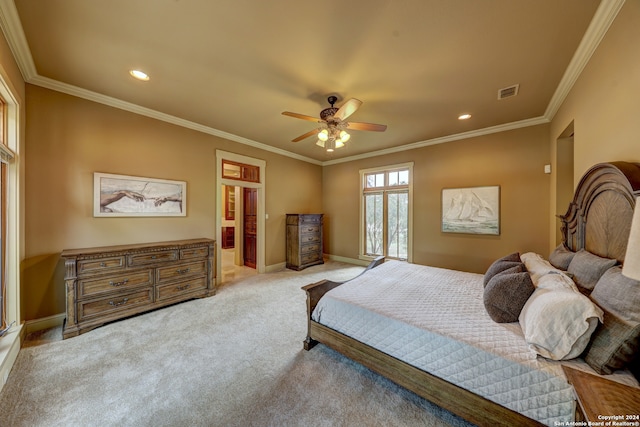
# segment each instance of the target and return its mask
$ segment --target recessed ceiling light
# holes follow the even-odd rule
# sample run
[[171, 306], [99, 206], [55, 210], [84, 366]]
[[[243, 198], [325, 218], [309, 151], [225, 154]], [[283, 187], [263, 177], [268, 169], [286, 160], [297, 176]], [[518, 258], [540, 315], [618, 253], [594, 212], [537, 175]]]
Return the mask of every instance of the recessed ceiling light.
[[471, 118], [471, 114], [466, 113], [468, 114], [463, 114], [458, 117], [459, 120], [466, 120], [470, 118]]
[[143, 81], [147, 81], [149, 80], [149, 76], [145, 73], [143, 71], [137, 70], [130, 70], [130, 75], [139, 80]]

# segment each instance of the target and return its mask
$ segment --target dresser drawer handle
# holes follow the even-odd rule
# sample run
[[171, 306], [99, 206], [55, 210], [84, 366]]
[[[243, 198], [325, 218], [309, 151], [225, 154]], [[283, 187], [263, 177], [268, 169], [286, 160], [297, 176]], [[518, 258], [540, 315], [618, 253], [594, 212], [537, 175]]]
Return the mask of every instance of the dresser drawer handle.
[[187, 269], [179, 269], [175, 271], [179, 274], [185, 274], [189, 272], [190, 270], [190, 268], [185, 268]]
[[118, 287], [126, 284], [127, 282], [128, 284], [129, 279], [124, 279], [124, 280], [117, 282], [110, 281], [109, 283], [111, 286]]
[[157, 256], [155, 255], [153, 255], [149, 258], [153, 259], [157, 259]]
[[181, 291], [188, 289], [189, 287], [190, 289], [190, 284], [185, 284], [187, 285], [177, 286], [177, 289]]
[[111, 301], [110, 300], [109, 305], [116, 307], [126, 304], [128, 302], [128, 298], [123, 298], [122, 301], [118, 302]]
[[100, 265], [100, 267], [105, 267], [108, 265], [104, 262], [101, 262]]

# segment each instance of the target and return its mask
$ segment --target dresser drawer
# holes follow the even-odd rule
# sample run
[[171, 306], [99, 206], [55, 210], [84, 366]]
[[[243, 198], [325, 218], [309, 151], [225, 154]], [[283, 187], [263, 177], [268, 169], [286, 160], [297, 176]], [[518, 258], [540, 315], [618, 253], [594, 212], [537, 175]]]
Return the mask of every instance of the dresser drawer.
[[133, 267], [136, 266], [146, 265], [154, 263], [171, 261], [178, 260], [178, 250], [167, 250], [165, 251], [160, 251], [149, 253], [145, 253], [128, 255], [128, 265]]
[[314, 234], [319, 234], [320, 228], [320, 226], [316, 224], [317, 225], [309, 224], [304, 224], [299, 227], [299, 232], [303, 234], [307, 233]]
[[153, 285], [153, 270], [144, 270], [142, 271], [132, 272], [124, 274], [121, 273], [98, 278], [84, 279], [78, 281], [78, 293], [77, 297], [80, 299], [97, 295], [107, 292], [144, 286], [149, 286]]
[[180, 249], [180, 259], [184, 259], [203, 258], [208, 256], [208, 247], [197, 247], [199, 248]]
[[322, 255], [318, 252], [308, 252], [310, 253], [305, 253], [301, 254], [300, 261], [301, 259], [301, 264], [307, 264], [322, 259]]
[[299, 218], [299, 224], [305, 225], [306, 224], [317, 224], [319, 225], [322, 221], [322, 216], [320, 215], [300, 215]]
[[320, 242], [321, 239], [319, 233], [314, 233], [316, 234], [301, 234], [300, 237], [300, 244], [303, 245], [307, 243], [313, 243]]
[[205, 276], [193, 279], [156, 287], [156, 301], [160, 301], [179, 297], [182, 295], [197, 291], [203, 291], [207, 288]]
[[320, 251], [320, 244], [318, 243], [310, 243], [312, 244], [308, 244], [302, 245], [300, 247], [300, 253], [303, 254], [314, 252], [319, 253]]
[[133, 308], [140, 307], [153, 303], [153, 288], [148, 288], [134, 292], [123, 293], [113, 296], [96, 300], [84, 301], [78, 302], [78, 321], [82, 321], [97, 317], [104, 316], [121, 311], [129, 310]]
[[200, 275], [204, 274], [206, 270], [206, 260], [189, 263], [184, 263], [166, 267], [161, 267], [156, 269], [156, 283], [158, 284], [185, 277]]
[[125, 256], [117, 256], [113, 257], [87, 260], [81, 260], [77, 262], [77, 275], [88, 274], [99, 274], [100, 271], [110, 271], [125, 268]]

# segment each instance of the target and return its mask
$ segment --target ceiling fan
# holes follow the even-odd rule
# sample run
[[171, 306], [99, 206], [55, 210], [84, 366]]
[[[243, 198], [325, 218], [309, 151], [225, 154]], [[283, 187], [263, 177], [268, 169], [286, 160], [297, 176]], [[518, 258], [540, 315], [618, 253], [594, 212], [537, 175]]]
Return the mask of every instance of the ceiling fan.
[[328, 97], [328, 101], [331, 107], [323, 109], [320, 113], [320, 118], [310, 116], [286, 111], [282, 113], [284, 115], [305, 120], [316, 122], [322, 125], [318, 128], [310, 131], [292, 140], [292, 142], [297, 142], [314, 135], [318, 135], [318, 140], [317, 145], [324, 147], [330, 152], [337, 148], [343, 147], [345, 142], [351, 137], [346, 129], [360, 130], [382, 132], [386, 130], [386, 125], [357, 122], [348, 122], [344, 120], [355, 112], [362, 105], [362, 101], [352, 98], [345, 102], [340, 108], [333, 107], [338, 98], [332, 95]]

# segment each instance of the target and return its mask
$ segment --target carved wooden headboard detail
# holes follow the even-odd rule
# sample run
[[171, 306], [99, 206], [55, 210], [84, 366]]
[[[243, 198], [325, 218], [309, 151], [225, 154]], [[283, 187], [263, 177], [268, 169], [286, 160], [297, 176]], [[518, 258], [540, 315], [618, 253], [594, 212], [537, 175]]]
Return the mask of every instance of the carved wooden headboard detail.
[[582, 178], [577, 187], [572, 201], [566, 214], [560, 217], [562, 224], [562, 241], [570, 250], [577, 251], [583, 249], [605, 258], [616, 259], [620, 262], [624, 260], [636, 198], [640, 196], [640, 163], [618, 162], [598, 164], [589, 169]]

